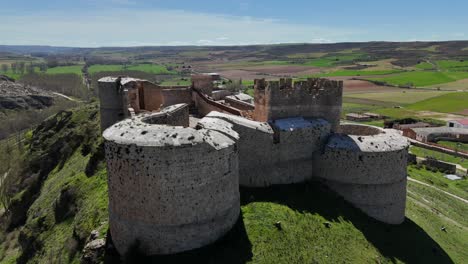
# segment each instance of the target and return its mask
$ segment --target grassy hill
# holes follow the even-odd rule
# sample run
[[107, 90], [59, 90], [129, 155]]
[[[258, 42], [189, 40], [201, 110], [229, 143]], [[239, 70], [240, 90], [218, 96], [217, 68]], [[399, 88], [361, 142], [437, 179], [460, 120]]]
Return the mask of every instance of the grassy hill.
[[[406, 219], [402, 225], [393, 226], [380, 223], [368, 217], [316, 181], [310, 183], [262, 188], [241, 188], [241, 217], [233, 230], [215, 244], [196, 250], [176, 255], [147, 258], [136, 255], [127, 256], [135, 263], [150, 259], [154, 263], [383, 263], [463, 263], [467, 258], [468, 235], [466, 218], [468, 206], [458, 200], [425, 186], [409, 182]], [[31, 180], [19, 180], [23, 188], [13, 196], [12, 203], [16, 206], [22, 205], [27, 213], [21, 221], [0, 236], [0, 260], [4, 263], [69, 263], [79, 263], [81, 251], [91, 231], [97, 229], [103, 236], [108, 228], [106, 171], [102, 158], [100, 145], [98, 109], [95, 104], [70, 111], [65, 111], [46, 121], [29, 135], [23, 147], [21, 167], [26, 168], [21, 179], [32, 179], [35, 172], [39, 172], [37, 184], [29, 185]], [[429, 174], [432, 180], [441, 176], [421, 168], [409, 167], [409, 175], [423, 181]], [[466, 185], [451, 185], [447, 192], [455, 188], [460, 195]], [[116, 260], [115, 254], [108, 250], [107, 260]], [[15, 219], [21, 218], [21, 212], [13, 210]], [[435, 186], [442, 188], [443, 182], [433, 182]], [[274, 225], [281, 221], [281, 230]], [[445, 227], [446, 233], [440, 228]]]
[[424, 111], [422, 110], [428, 111], [432, 111], [445, 113], [449, 113], [460, 112], [468, 108], [468, 92], [459, 92], [457, 93], [452, 93], [446, 94], [436, 97], [421, 101], [411, 105], [407, 107], [413, 110]]

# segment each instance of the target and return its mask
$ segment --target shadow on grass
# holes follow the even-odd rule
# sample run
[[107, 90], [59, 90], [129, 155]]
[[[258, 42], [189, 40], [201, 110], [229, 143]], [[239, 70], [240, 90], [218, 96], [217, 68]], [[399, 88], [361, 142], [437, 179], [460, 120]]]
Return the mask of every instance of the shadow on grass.
[[[134, 251], [127, 258], [123, 263], [162, 263], [166, 264], [193, 263], [200, 263], [215, 264], [216, 263], [237, 264], [245, 263], [252, 259], [252, 246], [248, 238], [245, 228], [242, 215], [241, 214], [233, 228], [223, 237], [213, 244], [197, 249], [177, 254], [156, 256], [145, 256]], [[122, 263], [119, 259], [118, 253], [114, 251], [112, 252], [107, 252], [105, 263]], [[108, 238], [110, 234], [108, 231]]]
[[338, 221], [339, 217], [350, 222], [363, 233], [367, 240], [375, 246], [383, 256], [394, 261], [399, 260], [405, 263], [454, 263], [441, 247], [421, 228], [407, 217], [402, 225], [391, 225], [382, 223], [369, 217], [318, 182], [313, 182], [304, 184], [286, 185], [275, 186], [268, 188], [241, 188], [241, 204], [243, 205], [256, 201], [272, 202], [284, 205], [301, 212], [306, 212], [319, 214], [329, 221]]
[[[303, 184], [273, 186], [268, 188], [241, 188], [241, 206], [254, 202], [272, 202], [284, 205], [300, 212], [306, 212], [320, 215], [331, 222], [337, 221], [341, 218], [350, 222], [363, 233], [367, 240], [375, 246], [383, 256], [395, 262], [397, 260], [407, 263], [454, 263], [443, 249], [422, 229], [407, 217], [403, 224], [395, 226], [382, 223], [369, 217], [318, 182], [312, 182]], [[143, 257], [142, 255], [136, 254], [127, 259], [127, 263], [237, 263], [245, 263], [252, 259], [252, 246], [247, 234], [241, 215], [233, 229], [224, 237], [212, 245], [179, 254], [163, 256]], [[114, 252], [114, 258], [107, 258], [107, 263], [117, 263], [118, 255]]]

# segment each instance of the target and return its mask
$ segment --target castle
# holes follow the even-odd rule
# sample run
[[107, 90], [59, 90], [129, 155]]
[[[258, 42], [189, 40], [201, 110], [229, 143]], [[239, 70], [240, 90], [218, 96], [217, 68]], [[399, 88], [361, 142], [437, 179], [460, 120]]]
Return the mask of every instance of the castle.
[[254, 87], [254, 104], [238, 99], [225, 91], [216, 91], [213, 82], [217, 75], [195, 75], [190, 87], [162, 87], [147, 81], [124, 77], [107, 77], [99, 80], [99, 94], [101, 106], [101, 125], [103, 131], [108, 172], [110, 229], [113, 241], [118, 251], [123, 255], [137, 241], [145, 254], [170, 254], [198, 248], [214, 242], [231, 229], [239, 217], [240, 209], [239, 185], [250, 187], [264, 187], [272, 185], [297, 183], [318, 179], [372, 218], [391, 224], [401, 224], [405, 217], [406, 187], [407, 140], [394, 130], [386, 130], [370, 126], [340, 123], [343, 87], [342, 82], [320, 79], [294, 82], [290, 79], [275, 81], [256, 80]]

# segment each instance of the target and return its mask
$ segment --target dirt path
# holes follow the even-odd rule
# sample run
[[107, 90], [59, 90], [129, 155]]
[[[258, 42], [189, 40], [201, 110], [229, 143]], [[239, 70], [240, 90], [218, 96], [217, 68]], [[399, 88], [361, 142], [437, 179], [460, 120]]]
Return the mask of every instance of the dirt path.
[[423, 182], [417, 180], [409, 177], [408, 178], [409, 181], [417, 183], [434, 189], [438, 191], [446, 194], [450, 196], [467, 204], [468, 204], [468, 200], [465, 199], [450, 193], [436, 187]]
[[71, 101], [78, 102], [83, 102], [81, 101], [80, 101], [65, 95], [57, 92], [53, 92], [53, 94], [64, 98]]

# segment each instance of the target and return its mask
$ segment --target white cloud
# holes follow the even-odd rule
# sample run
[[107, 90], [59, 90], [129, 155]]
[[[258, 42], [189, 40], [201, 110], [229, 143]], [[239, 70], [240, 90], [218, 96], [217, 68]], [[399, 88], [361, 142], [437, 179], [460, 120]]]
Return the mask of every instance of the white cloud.
[[[43, 45], [92, 47], [99, 46], [132, 46], [155, 45], [237, 45], [305, 42], [335, 42], [351, 40], [363, 32], [359, 30], [352, 30], [344, 28], [335, 28], [301, 24], [293, 24], [278, 20], [268, 18], [260, 19], [249, 17], [226, 16], [171, 10], [134, 10], [113, 9], [105, 10], [101, 13], [78, 13], [65, 15], [53, 13], [39, 14], [26, 16], [16, 15], [6, 15], [0, 24], [1, 44]], [[110, 0], [132, 4], [131, 0]]]

